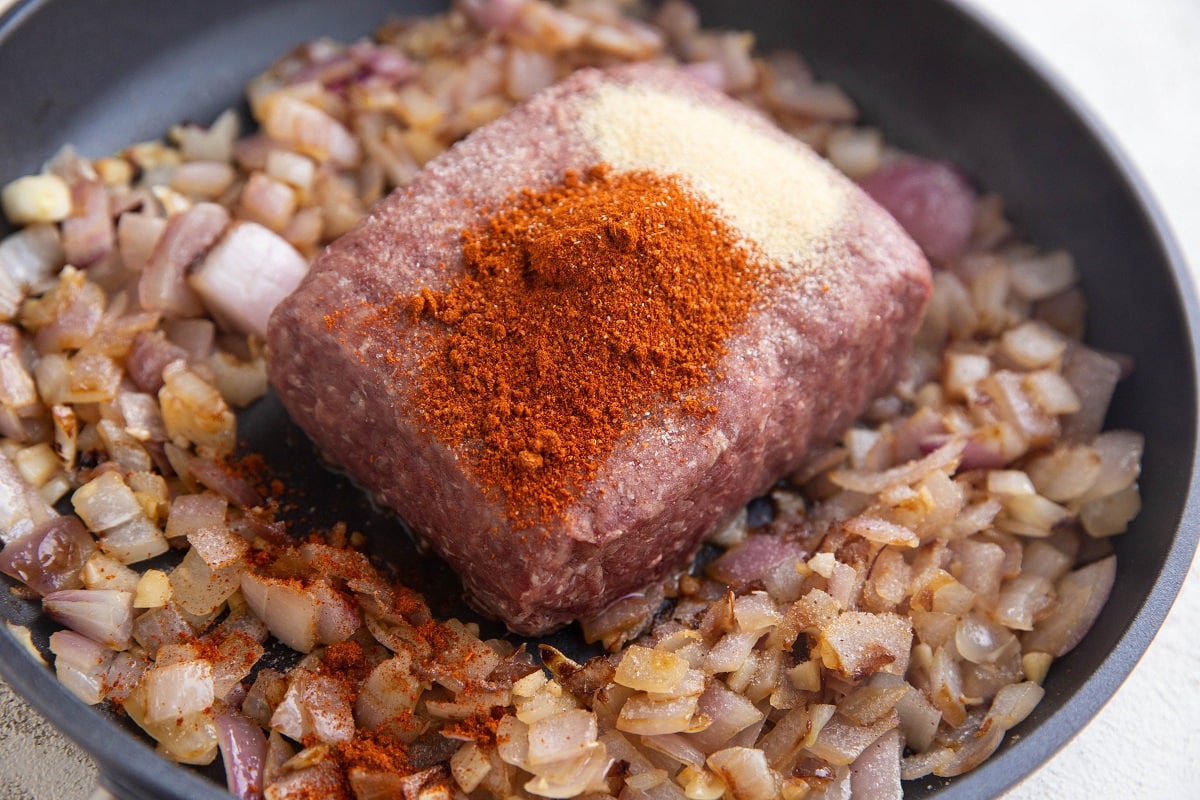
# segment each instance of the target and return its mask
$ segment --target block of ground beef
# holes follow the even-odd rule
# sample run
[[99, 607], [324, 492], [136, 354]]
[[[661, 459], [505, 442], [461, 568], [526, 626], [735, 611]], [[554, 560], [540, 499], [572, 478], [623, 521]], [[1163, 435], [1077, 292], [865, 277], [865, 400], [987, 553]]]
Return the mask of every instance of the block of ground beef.
[[749, 109], [667, 67], [642, 65], [606, 71], [582, 71], [466, 138], [375, 208], [359, 226], [327, 249], [298, 290], [275, 310], [269, 325], [270, 379], [291, 414], [325, 453], [410, 524], [461, 576], [472, 603], [522, 634], [538, 634], [592, 615], [687, 564], [700, 542], [819, 446], [831, 441], [900, 376], [929, 293], [929, 267], [919, 250], [890, 217], [820, 158]]

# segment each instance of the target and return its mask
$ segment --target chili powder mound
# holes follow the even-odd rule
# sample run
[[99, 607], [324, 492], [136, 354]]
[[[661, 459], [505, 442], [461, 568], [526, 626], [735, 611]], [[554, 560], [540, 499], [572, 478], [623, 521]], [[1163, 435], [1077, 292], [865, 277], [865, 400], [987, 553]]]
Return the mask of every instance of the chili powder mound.
[[653, 417], [658, 407], [673, 405], [686, 414], [702, 415], [713, 411], [704, 387], [720, 377], [718, 366], [730, 336], [747, 320], [767, 274], [764, 258], [738, 235], [713, 206], [678, 179], [649, 171], [617, 173], [600, 164], [583, 175], [568, 171], [562, 184], [538, 193], [527, 189], [480, 227], [462, 232], [466, 273], [444, 293], [425, 289], [404, 301], [410, 315], [428, 326], [431, 347], [416, 378], [414, 404], [431, 432], [457, 447], [486, 493], [502, 495], [513, 518], [529, 522], [561, 513], [629, 429]]

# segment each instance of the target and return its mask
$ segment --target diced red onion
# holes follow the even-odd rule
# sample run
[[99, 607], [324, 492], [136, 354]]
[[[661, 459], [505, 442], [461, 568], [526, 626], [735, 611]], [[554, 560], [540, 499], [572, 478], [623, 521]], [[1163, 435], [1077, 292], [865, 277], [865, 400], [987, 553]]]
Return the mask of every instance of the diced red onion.
[[160, 646], [186, 643], [194, 639], [196, 632], [185, 618], [176, 604], [169, 602], [165, 605], [148, 609], [139, 614], [132, 624], [132, 638], [153, 658]]
[[138, 286], [138, 297], [143, 308], [162, 312], [167, 316], [194, 316], [202, 312], [202, 305], [184, 278], [189, 267], [213, 245], [229, 222], [229, 213], [222, 207], [213, 203], [200, 203], [170, 219], [143, 270]]
[[187, 351], [168, 341], [162, 331], [142, 331], [135, 336], [132, 347], [126, 362], [126, 369], [131, 380], [141, 391], [155, 393], [163, 386], [162, 370], [171, 362], [188, 359]]
[[170, 538], [185, 536], [202, 528], [224, 526], [228, 504], [226, 498], [212, 492], [204, 492], [196, 494], [181, 494], [173, 500], [167, 519], [165, 534]]
[[709, 565], [708, 572], [715, 578], [731, 586], [740, 586], [762, 578], [779, 564], [793, 564], [807, 555], [798, 541], [783, 536], [767, 534], [751, 534], [741, 544], [727, 551]]
[[773, 800], [779, 796], [779, 776], [770, 768], [762, 751], [743, 747], [734, 747], [719, 751], [709, 756], [707, 763], [730, 789], [732, 796], [746, 800]]
[[893, 729], [885, 733], [868, 746], [850, 766], [850, 785], [852, 797], [868, 800], [902, 800], [903, 794], [900, 772], [900, 762], [902, 754], [902, 740], [898, 730]]
[[327, 581], [322, 579], [314, 582], [307, 588], [313, 596], [316, 604], [317, 626], [317, 641], [322, 644], [328, 644], [344, 641], [352, 636], [363, 624], [355, 604], [345, 595], [337, 590]]
[[357, 140], [341, 123], [319, 108], [283, 91], [270, 94], [261, 100], [256, 110], [264, 131], [272, 138], [291, 144], [294, 149], [319, 161], [331, 161], [339, 167], [352, 167], [358, 164], [361, 157], [361, 151]]
[[229, 597], [237, 591], [245, 565], [240, 561], [216, 569], [209, 567], [197, 550], [191, 549], [171, 573], [170, 578], [173, 599], [186, 611], [195, 615], [207, 615], [217, 613]]
[[43, 598], [43, 609], [48, 616], [63, 625], [95, 641], [106, 645], [115, 650], [126, 650], [131, 644], [133, 616], [133, 594], [125, 591], [97, 589], [75, 589], [52, 592]]
[[1044, 300], [1065, 291], [1078, 281], [1078, 275], [1071, 255], [1067, 251], [1059, 250], [1035, 256], [1014, 259], [1008, 264], [1013, 288], [1024, 297], [1030, 300]]
[[112, 650], [86, 636], [70, 631], [61, 630], [51, 634], [49, 641], [50, 650], [55, 656], [55, 667], [57, 676], [70, 692], [86, 704], [93, 705], [99, 703], [106, 697], [106, 680], [109, 666], [114, 656]]
[[596, 615], [581, 622], [584, 638], [589, 643], [599, 641], [603, 642], [605, 647], [610, 649], [638, 635], [650, 622], [657, 603], [644, 593], [636, 592], [618, 599]]
[[698, 701], [697, 712], [711, 720], [710, 725], [702, 731], [686, 734], [689, 744], [704, 753], [713, 753], [725, 746], [738, 733], [764, 719], [764, 714], [749, 699], [731, 690], [718, 680], [709, 680]]
[[1074, 389], [1080, 400], [1082, 407], [1077, 413], [1067, 416], [1063, 422], [1063, 436], [1078, 441], [1089, 441], [1101, 432], [1105, 416], [1117, 383], [1123, 372], [1121, 364], [1107, 355], [1080, 344], [1073, 344], [1064, 356], [1063, 373]]
[[356, 703], [355, 714], [360, 724], [367, 729], [378, 729], [412, 711], [422, 693], [421, 681], [413, 672], [412, 660], [406, 651], [400, 651], [394, 656], [378, 664], [360, 687]]
[[226, 466], [209, 459], [196, 456], [188, 460], [188, 471], [198, 482], [239, 508], [252, 508], [262, 504], [262, 497], [249, 481]]
[[908, 158], [887, 164], [861, 180], [862, 188], [895, 217], [931, 259], [942, 263], [955, 258], [965, 250], [974, 224], [975, 208], [975, 193], [961, 173], [945, 162], [916, 158]]
[[0, 540], [7, 544], [30, 535], [39, 526], [57, 515], [36, 489], [29, 484], [6, 456], [0, 453]]
[[289, 242], [257, 222], [236, 222], [211, 251], [191, 277], [191, 285], [217, 317], [239, 331], [265, 338], [267, 320], [275, 306], [297, 286], [308, 270], [308, 262]]
[[256, 575], [246, 571], [241, 578], [241, 587], [248, 606], [263, 621], [274, 636], [292, 649], [305, 653], [310, 652], [317, 643], [318, 629], [318, 617], [315, 599], [299, 582]]
[[170, 341], [184, 350], [191, 361], [196, 363], [203, 362], [211, 356], [215, 348], [216, 327], [212, 320], [203, 318], [167, 319], [162, 327]]
[[126, 651], [122, 651], [114, 654], [105, 675], [104, 681], [106, 698], [114, 702], [123, 703], [138, 686], [148, 666], [146, 659], [133, 655]]
[[505, 31], [512, 27], [517, 20], [519, 12], [523, 6], [528, 4], [528, 0], [464, 0], [461, 6], [473, 23], [484, 28]]
[[211, 569], [216, 570], [233, 565], [238, 565], [243, 562], [250, 547], [246, 540], [221, 526], [202, 527], [189, 533], [187, 537], [189, 543]]
[[1057, 584], [1058, 600], [1049, 616], [1035, 624], [1034, 630], [1022, 636], [1022, 647], [1025, 652], [1046, 652], [1058, 657], [1070, 651], [1081, 641], [1097, 618], [1111, 592], [1116, 573], [1116, 557], [1110, 556], [1065, 575]]
[[[66, 258], [57, 226], [50, 224], [35, 224], [24, 227], [0, 240], [0, 269], [22, 294], [15, 299], [18, 304], [26, 291], [41, 286], [54, 275], [65, 262]], [[5, 317], [15, 316], [17, 308], [13, 306], [10, 313], [4, 313]]]
[[978, 664], [994, 662], [1012, 643], [1013, 635], [1007, 628], [992, 621], [977, 612], [973, 612], [962, 618], [956, 629], [955, 646], [959, 654], [968, 661]]
[[879, 671], [903, 674], [907, 669], [913, 634], [909, 619], [890, 613], [873, 614], [868, 612], [848, 611], [843, 613], [822, 629], [822, 656], [827, 667], [849, 677], [861, 678]]
[[159, 665], [148, 670], [142, 682], [145, 692], [145, 721], [151, 725], [165, 723], [210, 709], [215, 699], [213, 688], [213, 665], [209, 660], [196, 659], [170, 664], [165, 666]]
[[927, 473], [935, 469], [943, 469], [956, 466], [966, 447], [966, 441], [960, 438], [953, 438], [922, 458], [879, 472], [852, 470], [834, 470], [829, 475], [830, 479], [839, 486], [853, 491], [870, 494], [878, 493], [891, 486], [916, 483]]
[[234, 142], [237, 138], [240, 128], [237, 112], [229, 108], [220, 114], [208, 129], [197, 125], [180, 125], [171, 130], [172, 137], [178, 141], [181, 154], [185, 159], [227, 162], [232, 160]]
[[1093, 440], [1092, 449], [1100, 457], [1100, 468], [1095, 481], [1083, 497], [1085, 501], [1104, 497], [1120, 491], [1132, 485], [1140, 474], [1140, 465], [1144, 447], [1144, 438], [1140, 433], [1124, 430], [1115, 430], [1102, 433]]
[[28, 535], [6, 545], [0, 553], [0, 572], [21, 581], [38, 593], [44, 595], [55, 591], [81, 588], [80, 570], [97, 548], [95, 541], [74, 516], [55, 516], [45, 521]]
[[415, 76], [418, 70], [417, 65], [403, 53], [392, 47], [381, 46], [367, 40], [362, 40], [351, 45], [346, 51], [355, 62], [365, 69], [366, 77], [374, 77], [393, 84], [406, 81]]
[[174, 171], [170, 180], [171, 188], [190, 197], [208, 200], [216, 200], [233, 184], [237, 176], [234, 168], [230, 164], [218, 161], [197, 160], [180, 164]]
[[269, 153], [273, 150], [285, 146], [263, 134], [253, 134], [238, 139], [233, 146], [234, 158], [245, 171], [266, 169]]
[[76, 212], [62, 222], [62, 243], [66, 262], [81, 268], [89, 266], [103, 258], [112, 250], [115, 244], [115, 229], [109, 211], [108, 194], [104, 184], [98, 181], [78, 181], [71, 187]]
[[214, 716], [228, 791], [239, 800], [258, 800], [263, 797], [263, 771], [267, 749], [267, 738], [260, 727], [244, 715], [224, 708]]
[[295, 191], [288, 185], [261, 172], [254, 172], [247, 181], [240, 198], [239, 205], [243, 218], [263, 225], [275, 232], [282, 232], [296, 211], [297, 203]]
[[176, 361], [166, 366], [163, 371], [164, 386], [159, 391], [159, 399], [167, 432], [175, 443], [181, 438], [195, 445], [198, 459], [222, 459], [232, 454], [236, 443], [236, 419], [217, 389], [209, 381], [182, 362]]
[[350, 699], [345, 686], [334, 677], [315, 673], [299, 667], [292, 672], [287, 693], [272, 716], [271, 726], [298, 742], [311, 735], [321, 742], [331, 743], [346, 742], [354, 736], [355, 726]]

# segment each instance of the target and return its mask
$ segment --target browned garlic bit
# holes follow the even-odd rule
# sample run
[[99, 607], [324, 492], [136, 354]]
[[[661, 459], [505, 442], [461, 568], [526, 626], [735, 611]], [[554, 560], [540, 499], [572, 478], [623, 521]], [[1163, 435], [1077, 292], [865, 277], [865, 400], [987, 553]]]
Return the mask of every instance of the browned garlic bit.
[[[1116, 574], [1108, 537], [1122, 532], [1139, 508], [1140, 435], [1101, 428], [1113, 387], [1130, 364], [1082, 345], [1084, 301], [1069, 253], [1040, 251], [1018, 240], [996, 196], [976, 197], [953, 169], [891, 150], [836, 87], [817, 82], [798, 55], [752, 56], [749, 34], [703, 30], [686, 2], [669, 0], [646, 20], [617, 0], [461, 0], [445, 15], [384, 25], [374, 40], [345, 45], [323, 40], [299, 47], [248, 86], [258, 130], [242, 137], [234, 113], [91, 162], [66, 148], [38, 175], [14, 180], [0, 198], [15, 231], [0, 242], [0, 569], [64, 628], [49, 637], [55, 671], [77, 698], [123, 709], [172, 760], [199, 765], [223, 757], [230, 791], [239, 798], [364, 797], [811, 798], [899, 798], [902, 779], [958, 775], [981, 763], [1037, 704], [1050, 663], [1076, 645], [1099, 614]], [[620, 601], [583, 628], [611, 654], [579, 664], [558, 651], [480, 637], [476, 625], [434, 620], [425, 602], [375, 569], [351, 531], [286, 531], [269, 498], [278, 491], [251, 457], [234, 460], [238, 409], [265, 393], [264, 312], [300, 280], [314, 254], [451, 143], [579, 67], [664, 58], [768, 114], [897, 211], [906, 192], [937, 193], [947, 218], [902, 220], [935, 264], [934, 292], [907, 378], [829, 449], [710, 540], [722, 553], [700, 570]], [[260, 664], [268, 634], [303, 654], [287, 674]], [[183, 559], [151, 561], [171, 548]]]

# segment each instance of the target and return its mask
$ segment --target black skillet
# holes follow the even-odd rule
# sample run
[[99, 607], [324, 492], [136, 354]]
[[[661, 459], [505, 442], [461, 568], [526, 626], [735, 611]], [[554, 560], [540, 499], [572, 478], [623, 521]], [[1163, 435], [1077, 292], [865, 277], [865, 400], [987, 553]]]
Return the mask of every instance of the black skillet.
[[[922, 780], [905, 787], [909, 797], [978, 798], [997, 795], [1044, 762], [1089, 720], [1129, 673], [1159, 627], [1183, 579], [1196, 544], [1200, 508], [1196, 480], [1197, 351], [1199, 314], [1185, 267], [1129, 168], [1064, 95], [1007, 44], [952, 3], [929, 0], [773, 0], [753, 2], [698, 2], [706, 24], [754, 29], [762, 47], [796, 46], [826, 77], [846, 86], [871, 121], [902, 146], [962, 165], [980, 185], [1004, 194], [1013, 220], [1039, 245], [1072, 250], [1082, 270], [1090, 304], [1089, 328], [1093, 345], [1133, 355], [1138, 369], [1119, 389], [1108, 423], [1146, 434], [1142, 512], [1128, 534], [1115, 542], [1120, 564], [1114, 594], [1091, 634], [1048, 675], [1045, 700], [995, 757], [974, 772], [952, 781]], [[87, 4], [65, 0], [23, 0], [0, 18], [0, 184], [33, 171], [65, 141], [90, 156], [104, 155], [134, 141], [156, 137], [181, 118], [206, 122], [240, 99], [243, 82], [292, 45], [321, 34], [343, 39], [364, 35], [389, 14], [427, 13], [443, 6], [431, 0], [111, 0]], [[0, 628], [0, 673], [32, 705], [96, 759], [103, 785], [121, 798], [216, 798], [224, 796], [219, 768], [195, 770], [168, 764], [122, 720], [80, 704]], [[440, 609], [459, 613], [459, 587], [453, 576], [435, 561], [415, 555], [397, 522], [373, 513], [355, 490], [320, 468], [305, 440], [269, 398], [244, 416], [241, 433], [273, 461], [328, 519], [347, 518], [379, 542], [392, 541], [386, 552]], [[29, 627], [43, 651], [52, 627], [33, 604], [15, 599], [0, 591], [0, 617]], [[559, 644], [579, 647], [569, 633]]]

